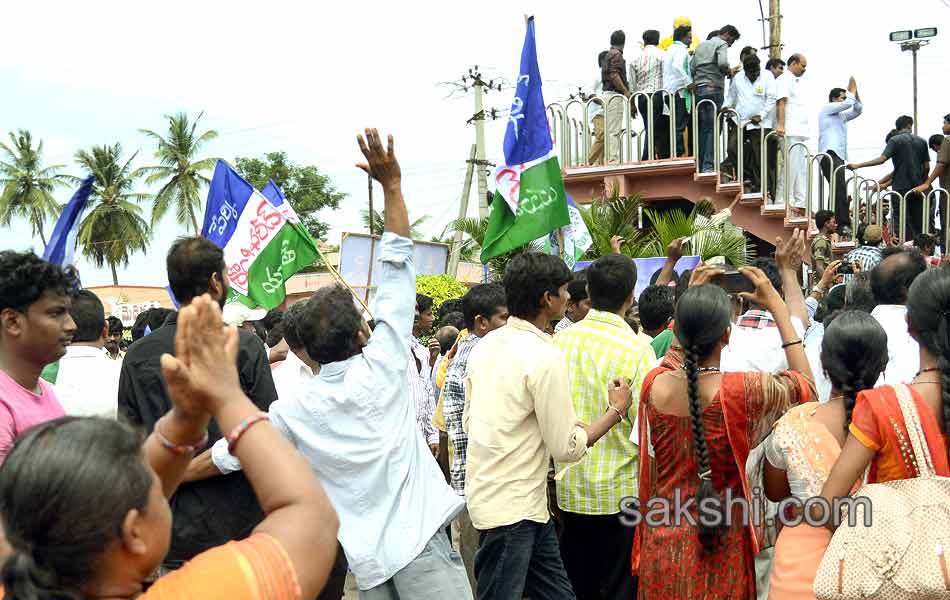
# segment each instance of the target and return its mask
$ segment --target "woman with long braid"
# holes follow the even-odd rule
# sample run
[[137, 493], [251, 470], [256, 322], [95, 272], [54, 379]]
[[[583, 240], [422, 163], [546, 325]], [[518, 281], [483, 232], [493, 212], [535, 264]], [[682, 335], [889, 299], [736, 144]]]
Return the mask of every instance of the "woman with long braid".
[[[887, 364], [888, 358], [886, 333], [876, 319], [866, 312], [845, 310], [834, 318], [825, 331], [821, 346], [821, 363], [831, 384], [831, 396], [826, 404], [809, 403], [792, 408], [776, 424], [765, 445], [765, 491], [769, 499], [776, 502], [793, 495], [803, 502], [819, 494], [844, 445], [858, 393], [874, 386]], [[831, 538], [831, 532], [823, 527], [815, 527], [804, 521], [796, 526], [787, 526], [781, 529], [776, 545], [769, 587], [769, 600], [813, 600], [813, 583], [819, 565]]]
[[[719, 286], [704, 284], [719, 271], [702, 265], [693, 272], [690, 287], [677, 303], [674, 332], [684, 352], [683, 368], [671, 368], [668, 362], [651, 372], [643, 384], [639, 408], [640, 470], [640, 509], [645, 518], [638, 526], [633, 566], [639, 569], [639, 598], [684, 599], [755, 599], [754, 558], [759, 548], [753, 524], [743, 514], [741, 503], [726, 503], [727, 498], [752, 500], [746, 473], [746, 463], [750, 450], [764, 440], [772, 424], [793, 405], [812, 400], [814, 395], [809, 366], [785, 302], [761, 270], [749, 267], [741, 271], [755, 285], [755, 293], [743, 293], [745, 299], [767, 308], [775, 318], [791, 370], [777, 375], [762, 372], [720, 373], [720, 354], [729, 341], [731, 308], [729, 297]], [[687, 519], [675, 507], [689, 504]], [[663, 507], [662, 516], [651, 510]]]
[[950, 426], [950, 268], [933, 268], [918, 276], [910, 287], [907, 303], [907, 324], [909, 333], [919, 345], [920, 371], [910, 384], [897, 387], [886, 385], [858, 393], [853, 411], [848, 435], [838, 459], [821, 491], [821, 496], [828, 501], [848, 494], [853, 483], [860, 478], [870, 464], [867, 482], [876, 483], [918, 477], [917, 461], [924, 459], [915, 456], [909, 445], [906, 421], [897, 399], [897, 393], [909, 393], [916, 408], [935, 472], [939, 476], [950, 477], [950, 460], [946, 435]]

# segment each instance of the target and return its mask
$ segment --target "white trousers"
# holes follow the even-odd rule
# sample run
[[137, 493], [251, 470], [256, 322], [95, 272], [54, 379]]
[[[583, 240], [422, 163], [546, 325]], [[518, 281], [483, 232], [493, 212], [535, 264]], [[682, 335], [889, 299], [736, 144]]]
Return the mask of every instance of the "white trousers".
[[808, 137], [800, 136], [786, 136], [787, 145], [789, 149], [788, 172], [788, 190], [786, 190], [785, 173], [786, 169], [784, 147], [780, 142], [779, 147], [775, 204], [789, 204], [794, 207], [803, 209], [806, 203], [807, 177], [807, 150], [804, 145], [795, 145], [806, 143]]

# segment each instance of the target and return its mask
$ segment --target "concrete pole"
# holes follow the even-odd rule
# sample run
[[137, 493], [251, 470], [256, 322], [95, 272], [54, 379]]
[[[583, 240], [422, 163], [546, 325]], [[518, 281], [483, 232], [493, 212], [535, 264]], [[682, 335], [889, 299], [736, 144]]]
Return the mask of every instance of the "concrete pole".
[[769, 53], [769, 58], [781, 58], [781, 23], [780, 0], [770, 0], [769, 17], [770, 32]]
[[919, 45], [914, 45], [912, 49], [913, 65], [913, 107], [914, 129], [914, 134], [918, 135], [918, 67], [917, 54]]
[[[462, 192], [459, 209], [458, 217], [459, 221], [467, 216], [468, 204], [476, 156], [476, 145], [472, 145]], [[454, 236], [450, 258], [448, 271], [453, 277], [457, 277], [458, 264], [460, 260], [460, 249], [462, 242], [463, 235], [461, 231], [456, 231]]]
[[474, 83], [475, 108], [476, 148], [477, 185], [480, 218], [488, 218], [489, 208], [487, 200], [487, 175], [485, 169], [485, 118], [483, 110], [483, 90], [484, 84], [478, 76]]

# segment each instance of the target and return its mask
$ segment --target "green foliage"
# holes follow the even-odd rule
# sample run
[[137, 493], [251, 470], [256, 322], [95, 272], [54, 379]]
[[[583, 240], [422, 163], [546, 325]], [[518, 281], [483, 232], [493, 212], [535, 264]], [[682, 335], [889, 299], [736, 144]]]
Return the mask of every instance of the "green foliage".
[[176, 220], [179, 225], [191, 226], [196, 235], [200, 230], [196, 215], [201, 212], [201, 188], [209, 184], [210, 180], [205, 173], [210, 172], [216, 164], [217, 158], [201, 158], [197, 156], [205, 144], [217, 137], [218, 133], [212, 129], [196, 135], [198, 124], [204, 113], [200, 113], [194, 121], [190, 122], [187, 114], [182, 112], [175, 115], [166, 115], [168, 130], [165, 137], [151, 130], [139, 130], [156, 143], [155, 158], [159, 161], [158, 165], [140, 168], [136, 173], [147, 175], [146, 184], [162, 182], [162, 186], [155, 195], [151, 219], [152, 228], [160, 221], [171, 207], [175, 206]]
[[146, 194], [132, 191], [140, 173], [131, 169], [131, 163], [135, 155], [122, 163], [122, 146], [118, 142], [113, 146], [96, 146], [88, 150], [81, 150], [76, 153], [76, 162], [96, 177], [90, 197], [90, 209], [80, 223], [77, 241], [83, 255], [89, 258], [98, 268], [108, 263], [112, 271], [114, 285], [118, 285], [116, 265], [127, 265], [133, 252], [146, 250], [150, 235], [149, 225], [141, 216], [142, 209], [137, 203], [150, 197]]
[[[429, 217], [427, 214], [417, 219], [410, 222], [410, 236], [412, 240], [421, 239], [422, 235], [420, 227], [428, 221]], [[381, 235], [385, 228], [385, 211], [379, 211], [373, 210], [373, 225], [372, 232], [376, 235]], [[370, 230], [370, 222], [368, 209], [361, 210], [361, 217], [362, 223], [368, 233]]]
[[0, 142], [0, 153], [4, 160], [0, 160], [0, 225], [9, 226], [13, 218], [18, 217], [26, 218], [31, 224], [33, 236], [39, 235], [45, 247], [47, 241], [44, 230], [47, 218], [56, 219], [62, 210], [51, 194], [57, 188], [77, 181], [75, 178], [61, 173], [62, 165], [44, 166], [42, 161], [43, 145], [41, 140], [34, 148], [30, 131], [20, 129], [16, 134], [9, 132], [10, 146]]
[[[448, 231], [455, 232], [459, 231], [468, 236], [467, 242], [474, 242], [472, 249], [473, 255], [477, 255], [483, 242], [487, 229], [488, 220], [468, 217], [451, 222], [447, 227]], [[522, 253], [542, 250], [537, 243], [533, 242], [492, 259], [488, 263], [492, 281], [499, 281], [503, 279], [506, 267], [512, 258]]]
[[317, 241], [324, 239], [329, 230], [329, 226], [318, 219], [315, 212], [325, 208], [336, 209], [346, 194], [338, 192], [328, 176], [320, 174], [316, 166], [302, 166], [289, 161], [284, 151], [266, 153], [262, 158], [251, 158], [239, 157], [235, 159], [235, 170], [258, 190], [263, 189], [269, 180], [273, 180], [300, 218], [303, 225]]
[[627, 198], [620, 198], [616, 192], [611, 199], [596, 201], [586, 206], [577, 207], [591, 235], [593, 243], [583, 258], [587, 260], [592, 260], [612, 253], [611, 238], [618, 235], [625, 240], [621, 247], [621, 253], [634, 257], [642, 257], [648, 237], [637, 229], [641, 200], [639, 195], [634, 195]]
[[417, 293], [427, 295], [433, 299], [433, 311], [437, 312], [440, 306], [447, 300], [459, 298], [465, 294], [467, 290], [466, 286], [447, 273], [442, 275], [426, 275], [418, 276], [416, 289]]

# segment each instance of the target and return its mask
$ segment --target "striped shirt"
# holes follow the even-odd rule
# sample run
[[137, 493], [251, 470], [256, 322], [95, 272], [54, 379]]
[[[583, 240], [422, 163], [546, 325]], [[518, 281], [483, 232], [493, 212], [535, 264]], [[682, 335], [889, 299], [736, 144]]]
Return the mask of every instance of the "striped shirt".
[[[555, 336], [554, 342], [565, 354], [575, 412], [579, 420], [589, 423], [604, 415], [608, 408], [608, 383], [616, 378], [628, 379], [634, 399], [638, 398], [643, 381], [656, 359], [650, 344], [638, 337], [621, 317], [615, 314], [591, 309], [585, 319]], [[635, 403], [626, 419], [612, 429], [589, 450], [589, 457], [563, 473], [563, 479], [557, 482], [558, 505], [565, 511], [590, 515], [618, 514], [621, 499], [637, 495], [638, 447], [630, 440], [636, 409]], [[558, 469], [567, 466], [559, 463]]]
[[431, 371], [429, 351], [417, 338], [413, 337], [410, 342], [410, 358], [407, 370], [407, 376], [410, 392], [414, 400], [416, 418], [418, 427], [427, 443], [431, 445], [439, 443], [439, 434], [432, 422], [436, 401], [431, 376]]
[[444, 400], [444, 417], [447, 435], [450, 443], [454, 446], [454, 455], [450, 464], [450, 473], [451, 485], [456, 492], [464, 496], [466, 462], [468, 437], [462, 426], [462, 420], [465, 402], [465, 394], [464, 383], [468, 373], [468, 360], [472, 350], [481, 339], [477, 336], [471, 333], [457, 342], [457, 351], [448, 368], [443, 386]]

